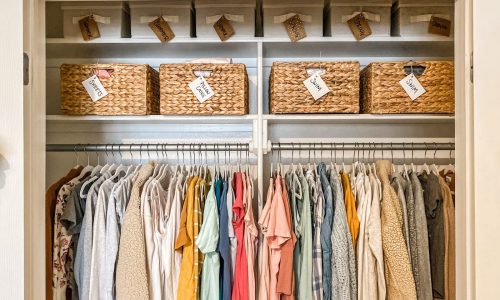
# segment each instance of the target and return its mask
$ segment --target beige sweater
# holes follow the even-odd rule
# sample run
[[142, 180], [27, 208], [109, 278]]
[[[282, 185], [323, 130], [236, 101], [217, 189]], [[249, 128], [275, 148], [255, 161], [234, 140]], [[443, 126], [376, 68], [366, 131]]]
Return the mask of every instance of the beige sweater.
[[408, 249], [403, 234], [403, 218], [401, 206], [396, 192], [391, 185], [389, 178], [391, 174], [391, 161], [377, 161], [376, 165], [378, 177], [380, 178], [382, 185], [381, 219], [382, 233], [382, 241], [384, 254], [385, 276], [387, 288], [387, 300], [417, 300], [416, 291]]
[[152, 163], [147, 165], [143, 165], [139, 171], [138, 177], [133, 185], [129, 202], [125, 213], [121, 235], [116, 272], [116, 293], [117, 299], [124, 300], [128, 299], [133, 300], [149, 300], [149, 291], [147, 267], [146, 261], [145, 238], [141, 213], [140, 208], [141, 199], [140, 199], [142, 188], [147, 179], [152, 175], [153, 167]]

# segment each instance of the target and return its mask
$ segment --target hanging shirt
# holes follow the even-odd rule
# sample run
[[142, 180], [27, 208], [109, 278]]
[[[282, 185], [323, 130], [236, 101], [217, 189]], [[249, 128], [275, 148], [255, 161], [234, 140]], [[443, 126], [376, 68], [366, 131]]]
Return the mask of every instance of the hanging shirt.
[[246, 196], [244, 200], [245, 214], [244, 220], [245, 222], [245, 230], [244, 237], [245, 247], [247, 255], [248, 275], [248, 300], [256, 300], [256, 291], [255, 268], [256, 245], [258, 234], [258, 230], [256, 226], [254, 218], [253, 205], [253, 186], [251, 176], [244, 173], [246, 181], [244, 184], [246, 184]]
[[121, 234], [119, 249], [119, 254], [116, 269], [116, 299], [149, 300], [149, 295], [146, 252], [145, 247], [145, 240], [140, 209], [141, 199], [141, 191], [145, 182], [152, 174], [154, 166], [153, 164], [142, 165], [138, 172], [137, 178], [133, 184], [128, 205], [125, 212]]
[[410, 259], [406, 248], [406, 244], [403, 233], [403, 220], [402, 211], [400, 207], [400, 201], [396, 192], [391, 185], [389, 177], [391, 173], [391, 161], [376, 161], [377, 173], [382, 185], [381, 219], [382, 225], [382, 242], [384, 253], [385, 274], [387, 289], [387, 300], [399, 299], [417, 300], [415, 284], [412, 272]]
[[332, 244], [331, 236], [332, 232], [333, 214], [333, 199], [332, 190], [326, 172], [326, 166], [323, 162], [318, 165], [318, 174], [325, 201], [324, 210], [324, 218], [322, 223], [321, 232], [322, 263], [323, 279], [323, 288], [324, 292], [323, 297], [326, 300], [332, 300], [332, 270], [331, 266]]
[[198, 293], [198, 272], [201, 258], [198, 249], [194, 243], [194, 240], [198, 234], [201, 223], [199, 203], [196, 199], [196, 186], [198, 182], [198, 177], [194, 176], [188, 180], [188, 188], [181, 215], [181, 225], [179, 234], [176, 241], [176, 250], [182, 249], [182, 256], [181, 269], [179, 277], [179, 282], [177, 300], [192, 300], [197, 299]]
[[270, 269], [270, 250], [267, 239], [268, 224], [269, 222], [271, 205], [274, 197], [274, 185], [273, 178], [270, 178], [268, 190], [265, 204], [263, 208], [258, 221], [261, 231], [264, 236], [260, 248], [261, 258], [259, 268], [259, 282], [258, 299], [270, 299], [270, 282], [271, 278]]
[[356, 206], [353, 192], [351, 186], [349, 175], [345, 173], [341, 173], [341, 176], [344, 196], [346, 212], [347, 214], [347, 220], [349, 228], [351, 234], [352, 242], [354, 249], [358, 248], [357, 247], [357, 241], [359, 233], [359, 219], [356, 210]]
[[369, 277], [368, 280], [368, 299], [379, 300], [386, 300], [386, 286], [384, 274], [384, 270], [383, 251], [382, 246], [380, 210], [381, 192], [381, 184], [374, 174], [370, 172], [369, 181], [371, 186], [372, 196], [370, 208], [370, 212], [368, 218], [366, 232], [367, 239], [365, 241], [369, 247], [367, 265]]
[[358, 217], [360, 221], [358, 241], [356, 253], [357, 261], [357, 273], [358, 295], [359, 300], [369, 299], [368, 294], [369, 294], [368, 277], [368, 257], [367, 240], [366, 229], [367, 219], [369, 215], [369, 207], [368, 205], [371, 201], [371, 187], [365, 185], [366, 176], [362, 171], [355, 176], [353, 189], [356, 190], [356, 194], [358, 202], [356, 208]]
[[410, 256], [410, 261], [411, 259], [410, 251], [409, 228], [408, 217], [408, 213], [405, 195], [405, 189], [406, 181], [400, 174], [396, 173], [392, 175], [391, 184], [397, 194], [400, 201], [400, 205], [403, 219], [403, 228], [402, 228], [404, 236], [406, 242], [407, 250]]
[[233, 187], [236, 195], [233, 206], [233, 215], [232, 222], [237, 242], [237, 250], [234, 281], [232, 292], [232, 300], [248, 299], [248, 272], [247, 257], [244, 240], [245, 225], [244, 220], [245, 214], [244, 201], [244, 197], [246, 197], [246, 189], [243, 184], [244, 176], [239, 172], [234, 174]]
[[165, 210], [165, 218], [164, 222], [165, 232], [165, 238], [161, 248], [163, 267], [161, 272], [163, 293], [163, 299], [177, 299], [177, 289], [179, 282], [179, 276], [181, 267], [182, 253], [175, 250], [175, 242], [180, 230], [182, 201], [183, 197], [182, 188], [184, 178], [182, 174], [176, 174], [171, 178], [167, 194], [167, 208]]
[[323, 208], [324, 200], [320, 182], [316, 177], [313, 170], [308, 170], [306, 174], [306, 179], [308, 180], [310, 197], [313, 207], [313, 300], [319, 300], [323, 299], [322, 267], [321, 231], [321, 228], [323, 220]]
[[[50, 253], [52, 253], [51, 260], [48, 265], [51, 269], [51, 291], [52, 297], [49, 299], [66, 299], [70, 291], [67, 289], [71, 289], [71, 278], [73, 278], [73, 267], [69, 268], [68, 261], [74, 261], [73, 253], [70, 249], [73, 240], [71, 235], [63, 224], [63, 216], [67, 206], [68, 200], [75, 187], [80, 184], [81, 180], [85, 180], [85, 176], [78, 176], [82, 170], [80, 170], [76, 176], [66, 182], [57, 190], [56, 201], [54, 211], [53, 236], [53, 243], [49, 246], [53, 247]], [[66, 176], [73, 175], [72, 171]]]
[[112, 191], [108, 202], [106, 218], [106, 246], [104, 250], [105, 260], [104, 267], [105, 271], [101, 280], [102, 293], [105, 295], [103, 299], [116, 299], [115, 286], [116, 264], [121, 233], [121, 228], [123, 224], [123, 219], [130, 195], [134, 179], [134, 175], [130, 174], [115, 184]]
[[444, 284], [445, 288], [444, 295], [445, 300], [456, 300], [456, 287], [455, 280], [456, 276], [455, 265], [455, 210], [451, 190], [443, 177], [439, 177], [439, 181], [443, 198], [444, 221], [445, 237], [445, 249], [444, 272]]
[[334, 199], [334, 211], [332, 235], [332, 283], [333, 299], [348, 299], [353, 300], [357, 299], [357, 279], [355, 255], [353, 245], [353, 240], [349, 228], [344, 197], [343, 188], [338, 173], [332, 170], [330, 176], [330, 185], [331, 183]]
[[231, 175], [228, 179], [227, 195], [226, 202], [226, 207], [228, 215], [228, 219], [227, 221], [229, 240], [231, 260], [231, 282], [233, 282], [232, 286], [234, 286], [235, 268], [236, 264], [237, 248], [237, 240], [232, 222], [233, 218], [233, 208], [235, 197], [235, 192], [233, 186], [233, 176]]
[[202, 270], [200, 300], [219, 300], [219, 280], [220, 262], [219, 255], [217, 251], [217, 246], [219, 239], [219, 219], [217, 207], [217, 202], [215, 194], [215, 181], [213, 180], [206, 199], [204, 207], [203, 222], [200, 232], [196, 240], [196, 244], [200, 251], [205, 254], [205, 259]]
[[270, 295], [269, 300], [277, 300], [280, 298], [277, 292], [278, 274], [280, 269], [281, 255], [281, 251], [283, 246], [291, 237], [290, 229], [287, 223], [286, 210], [283, 198], [281, 178], [278, 176], [275, 181], [275, 190], [269, 213], [269, 217], [266, 226], [267, 230], [265, 234], [270, 250], [270, 278], [269, 293]]
[[416, 249], [416, 259], [418, 271], [414, 272], [415, 280], [417, 287], [417, 299], [433, 299], [432, 289], [431, 270], [430, 263], [429, 250], [428, 231], [423, 192], [421, 184], [416, 173], [412, 172], [410, 175], [412, 185], [415, 208], [415, 216], [417, 246]]
[[427, 221], [429, 241], [430, 259], [433, 296], [436, 298], [444, 298], [444, 272], [445, 248], [444, 225], [443, 198], [438, 176], [433, 173], [430, 174], [424, 173], [419, 178], [424, 190], [424, 199]]
[[301, 173], [298, 177], [302, 188], [301, 194], [303, 198], [294, 198], [299, 202], [298, 207], [300, 207], [300, 219], [298, 231], [301, 239], [299, 288], [297, 292], [298, 298], [300, 300], [308, 300], [313, 298], [313, 277], [312, 273], [313, 257], [313, 246], [312, 242], [313, 238], [312, 225], [312, 216], [310, 198], [309, 186], [306, 178]]
[[285, 175], [286, 183], [286, 187], [290, 201], [290, 205], [292, 216], [292, 223], [293, 231], [296, 237], [296, 241], [294, 249], [293, 258], [293, 268], [295, 287], [294, 289], [296, 298], [298, 298], [299, 294], [300, 286], [299, 288], [300, 280], [300, 268], [301, 252], [302, 246], [300, 230], [299, 225], [301, 218], [302, 193], [302, 189], [299, 178], [295, 172], [291, 171]]
[[219, 241], [217, 249], [219, 253], [220, 257], [221, 270], [220, 275], [220, 300], [227, 300], [231, 299], [232, 284], [231, 263], [231, 253], [229, 236], [227, 223], [229, 222], [227, 206], [227, 200], [228, 182], [225, 180], [221, 180], [223, 185], [222, 192], [220, 197], [219, 218]]
[[294, 299], [294, 288], [293, 261], [293, 250], [295, 245], [296, 239], [295, 235], [292, 229], [292, 218], [288, 195], [286, 189], [286, 185], [285, 180], [282, 176], [281, 179], [282, 197], [284, 204], [286, 216], [286, 222], [291, 238], [286, 241], [281, 248], [281, 258], [277, 282], [277, 293], [281, 295], [281, 299]]

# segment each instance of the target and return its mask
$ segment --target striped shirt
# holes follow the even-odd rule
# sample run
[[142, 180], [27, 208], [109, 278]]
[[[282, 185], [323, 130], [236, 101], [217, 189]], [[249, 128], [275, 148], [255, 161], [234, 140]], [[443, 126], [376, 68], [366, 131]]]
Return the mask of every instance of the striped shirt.
[[306, 174], [310, 189], [310, 199], [312, 204], [313, 224], [313, 300], [323, 300], [322, 268], [322, 259], [321, 236], [321, 227], [323, 220], [323, 213], [324, 197], [319, 179], [314, 170], [309, 170]]

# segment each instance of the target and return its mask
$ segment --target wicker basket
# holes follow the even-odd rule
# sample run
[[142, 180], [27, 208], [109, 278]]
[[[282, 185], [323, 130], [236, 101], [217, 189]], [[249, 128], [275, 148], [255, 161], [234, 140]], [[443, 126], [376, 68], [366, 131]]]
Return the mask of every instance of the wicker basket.
[[[298, 63], [284, 62], [275, 62], [272, 68], [270, 78], [270, 112], [275, 114], [294, 113], [359, 113], [359, 71], [360, 67], [358, 62], [302, 62]], [[312, 75], [311, 74], [321, 68], [322, 73], [321, 77], [331, 91], [316, 102], [304, 85], [303, 81]]]
[[[161, 80], [160, 93], [160, 110], [161, 114], [181, 115], [241, 115], [248, 114], [248, 79], [245, 64], [164, 64], [160, 66], [160, 76]], [[207, 101], [200, 103], [189, 87], [189, 84], [199, 76], [203, 76], [213, 90], [215, 95]]]
[[[453, 62], [445, 61], [419, 61], [417, 62], [395, 62], [373, 63], [367, 66], [361, 73], [361, 108], [363, 113], [387, 114], [402, 113], [435, 113], [450, 114], [454, 113], [454, 67]], [[404, 78], [413, 71], [413, 72], [427, 92], [414, 101], [409, 97], [399, 83]]]
[[[122, 64], [63, 64], [60, 69], [61, 77], [61, 109], [64, 114], [75, 115], [140, 115], [159, 114], [159, 73], [148, 65]], [[100, 70], [105, 70], [111, 75], [107, 78], [99, 76], [102, 84], [108, 93], [105, 97], [95, 102], [92, 101], [81, 83], [93, 74], [101, 74]]]

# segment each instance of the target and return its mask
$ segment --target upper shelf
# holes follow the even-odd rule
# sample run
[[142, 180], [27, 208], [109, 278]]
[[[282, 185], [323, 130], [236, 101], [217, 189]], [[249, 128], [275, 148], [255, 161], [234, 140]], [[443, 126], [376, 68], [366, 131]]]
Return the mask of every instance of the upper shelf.
[[352, 37], [329, 37], [307, 38], [293, 44], [288, 38], [248, 38], [230, 39], [225, 42], [215, 39], [193, 38], [177, 38], [167, 43], [160, 43], [159, 39], [117, 38], [104, 38], [86, 42], [80, 39], [47, 38], [47, 58], [105, 58], [109, 57], [118, 58], [130, 58], [147, 56], [161, 58], [200, 57], [201, 53], [206, 58], [211, 56], [241, 58], [257, 57], [258, 47], [262, 46], [264, 58], [297, 57], [313, 58], [326, 57], [354, 57], [359, 56], [370, 57], [453, 57], [453, 49], [454, 43], [453, 38], [437, 37], [369, 37], [362, 41], [357, 41]]
[[244, 124], [251, 123], [258, 118], [256, 115], [235, 116], [171, 116], [161, 115], [139, 116], [97, 116], [93, 115], [79, 116], [55, 115], [47, 115], [46, 121], [54, 124], [57, 123], [84, 123], [88, 122], [95, 123], [109, 123], [132, 124], [140, 124], [144, 123], [151, 124]]
[[338, 123], [345, 124], [426, 124], [431, 124], [454, 123], [455, 119], [453, 115], [412, 114], [377, 115], [373, 114], [298, 114], [296, 115], [265, 115], [262, 119], [267, 120], [268, 124], [302, 124], [306, 123], [311, 124], [334, 124]]

